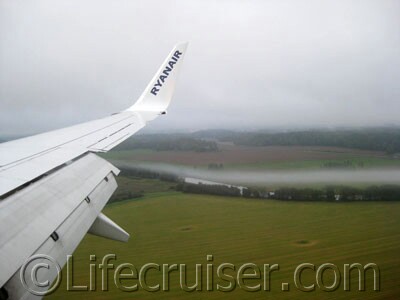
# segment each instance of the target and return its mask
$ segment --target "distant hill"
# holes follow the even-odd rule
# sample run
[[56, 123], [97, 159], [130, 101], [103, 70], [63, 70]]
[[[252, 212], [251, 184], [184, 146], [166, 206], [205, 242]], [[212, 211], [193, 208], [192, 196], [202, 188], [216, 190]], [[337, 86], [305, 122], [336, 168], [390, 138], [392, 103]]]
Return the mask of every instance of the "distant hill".
[[234, 136], [240, 133], [233, 131], [229, 130], [217, 129], [210, 129], [208, 130], [203, 130], [192, 133], [192, 136], [196, 138], [215, 139], [226, 139]]

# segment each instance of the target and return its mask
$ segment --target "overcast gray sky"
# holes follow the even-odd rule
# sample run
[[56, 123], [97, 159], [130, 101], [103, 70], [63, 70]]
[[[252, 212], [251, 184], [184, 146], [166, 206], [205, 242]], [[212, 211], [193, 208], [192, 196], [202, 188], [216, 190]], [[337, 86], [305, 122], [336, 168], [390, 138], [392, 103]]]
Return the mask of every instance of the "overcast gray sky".
[[135, 101], [174, 44], [179, 41], [190, 41], [177, 89], [167, 117], [154, 121], [146, 130], [193, 130], [209, 128], [243, 129], [289, 127], [293, 128], [353, 126], [400, 125], [400, 1], [377, 0], [373, 1], [297, 1], [209, 1], [205, 0], [191, 1], [75, 0], [0, 0], [0, 134], [24, 134], [57, 128], [100, 117], [125, 109]]

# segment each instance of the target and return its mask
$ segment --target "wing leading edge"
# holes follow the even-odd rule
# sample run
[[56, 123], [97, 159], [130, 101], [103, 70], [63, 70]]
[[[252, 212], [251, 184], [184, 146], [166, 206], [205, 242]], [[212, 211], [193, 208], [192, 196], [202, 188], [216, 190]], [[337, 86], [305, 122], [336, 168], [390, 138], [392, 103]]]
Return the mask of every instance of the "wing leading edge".
[[123, 111], [105, 118], [54, 131], [0, 144], [0, 270], [0, 296], [7, 294], [9, 299], [24, 299], [41, 296], [32, 294], [22, 287], [19, 271], [25, 260], [37, 253], [51, 255], [61, 267], [66, 263], [66, 254], [71, 254], [87, 232], [120, 241], [127, 241], [130, 235], [101, 212], [117, 186], [114, 177], [118, 175], [119, 170], [93, 153], [106, 152], [122, 142], [146, 125], [146, 123], [165, 113], [173, 94], [178, 75], [187, 47], [187, 43], [180, 43], [175, 46], [135, 104]]
[[[143, 127], [147, 122], [152, 120], [164, 113], [170, 102], [173, 94], [177, 77], [188, 43], [182, 43], [175, 46], [136, 103], [126, 110], [105, 118], [42, 134], [0, 144], [0, 197], [51, 170], [88, 152], [106, 152], [125, 140]], [[181, 53], [176, 60], [176, 53]]]

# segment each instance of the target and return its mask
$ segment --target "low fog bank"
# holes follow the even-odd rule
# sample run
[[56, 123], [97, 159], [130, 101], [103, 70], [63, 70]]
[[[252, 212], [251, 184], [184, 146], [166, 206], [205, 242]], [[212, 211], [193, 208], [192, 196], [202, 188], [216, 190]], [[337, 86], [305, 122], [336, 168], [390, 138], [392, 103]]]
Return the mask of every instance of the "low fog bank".
[[325, 170], [321, 171], [317, 170], [303, 171], [240, 171], [236, 170], [232, 171], [214, 171], [192, 168], [184, 166], [178, 166], [165, 164], [143, 163], [131, 163], [123, 161], [112, 161], [118, 168], [139, 168], [147, 170], [173, 174], [182, 177], [189, 177], [213, 181], [230, 184], [255, 185], [276, 184], [307, 184], [318, 183], [335, 184], [358, 183], [364, 183], [379, 184], [383, 183], [400, 184], [400, 169], [387, 169], [351, 170]]

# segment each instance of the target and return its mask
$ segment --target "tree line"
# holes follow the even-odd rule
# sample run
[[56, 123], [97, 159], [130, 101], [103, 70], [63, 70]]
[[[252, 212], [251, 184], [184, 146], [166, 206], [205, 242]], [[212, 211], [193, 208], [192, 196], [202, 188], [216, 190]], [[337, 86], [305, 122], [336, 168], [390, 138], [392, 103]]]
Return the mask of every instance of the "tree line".
[[177, 185], [177, 190], [187, 193], [204, 194], [238, 197], [261, 199], [270, 199], [288, 201], [329, 201], [333, 202], [338, 201], [342, 202], [357, 201], [400, 201], [400, 186], [396, 185], [390, 185], [372, 186], [364, 188], [357, 188], [345, 186], [331, 187], [325, 187], [320, 189], [312, 188], [296, 188], [284, 187], [271, 191], [267, 191], [262, 188], [244, 188], [242, 192], [236, 187], [231, 187], [220, 185], [197, 184], [182, 182]]
[[353, 130], [319, 131], [303, 131], [276, 133], [233, 133], [221, 139], [229, 140], [239, 145], [258, 146], [325, 146], [334, 147], [353, 148], [367, 150], [384, 151], [389, 154], [400, 152], [400, 129], [391, 128], [393, 129], [375, 129]]
[[138, 167], [129, 167], [123, 166], [125, 167], [119, 167], [121, 174], [119, 175], [123, 176], [137, 178], [158, 179], [163, 181], [172, 182], [180, 182], [181, 180], [179, 176], [168, 172], [156, 171]]
[[378, 127], [374, 128], [333, 130], [294, 130], [282, 132], [265, 132], [261, 131], [245, 132], [240, 132], [228, 130], [205, 130], [192, 133], [195, 138], [212, 138], [220, 141], [231, 142], [238, 145], [259, 146], [327, 146], [334, 147], [355, 148], [359, 149], [385, 151], [388, 153], [393, 153], [400, 152], [400, 127]]
[[332, 187], [326, 187], [321, 189], [305, 188], [280, 188], [276, 190], [271, 198], [273, 199], [295, 201], [400, 201], [400, 186], [396, 185], [381, 185], [379, 186], [372, 186], [364, 188], [359, 188], [346, 186]]
[[241, 192], [239, 188], [222, 185], [201, 184], [201, 183], [197, 184], [182, 182], [180, 182], [176, 187], [177, 190], [186, 193], [203, 194], [207, 194], [223, 196], [239, 197], [241, 196]]
[[130, 139], [119, 145], [114, 149], [119, 150], [149, 149], [157, 151], [184, 151], [207, 152], [214, 152], [219, 150], [216, 142], [208, 140], [195, 138], [186, 135], [170, 134], [172, 135], [155, 134], [153, 135], [140, 135]]

